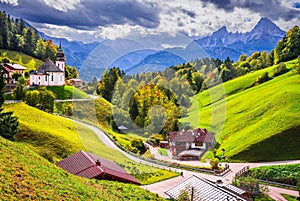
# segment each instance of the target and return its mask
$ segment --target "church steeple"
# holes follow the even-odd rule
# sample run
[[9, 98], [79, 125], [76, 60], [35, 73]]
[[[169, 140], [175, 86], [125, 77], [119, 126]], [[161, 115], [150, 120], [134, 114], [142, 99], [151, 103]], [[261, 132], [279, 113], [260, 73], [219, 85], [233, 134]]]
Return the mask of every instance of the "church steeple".
[[62, 49], [61, 44], [61, 40], [60, 43], [56, 56], [56, 65], [60, 70], [65, 71], [65, 64], [66, 60], [64, 52]]

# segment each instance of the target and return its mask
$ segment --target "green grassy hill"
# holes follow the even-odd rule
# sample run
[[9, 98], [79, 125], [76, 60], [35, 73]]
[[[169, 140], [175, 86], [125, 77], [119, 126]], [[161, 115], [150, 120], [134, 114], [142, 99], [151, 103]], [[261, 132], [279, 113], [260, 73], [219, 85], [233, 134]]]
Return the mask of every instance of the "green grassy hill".
[[217, 136], [219, 155], [221, 154], [221, 149], [224, 147], [226, 156], [231, 160], [248, 161], [267, 161], [276, 160], [299, 159], [300, 153], [300, 85], [300, 77], [294, 69], [297, 60], [287, 62], [287, 67], [290, 71], [284, 74], [257, 86], [253, 86], [257, 78], [267, 71], [272, 77], [274, 66], [270, 67], [244, 76], [230, 81], [203, 92], [197, 95], [192, 100], [193, 104], [189, 111], [189, 116], [181, 120], [184, 122], [190, 122], [193, 127], [205, 127], [212, 131], [216, 132]]
[[[17, 142], [23, 142], [28, 144], [33, 147], [31, 148], [42, 156], [48, 159], [53, 157], [54, 161], [57, 161], [81, 150], [85, 150], [87, 151], [116, 162], [125, 169], [143, 184], [148, 184], [176, 176], [179, 174], [172, 172], [140, 164], [130, 160], [118, 151], [107, 147], [103, 144], [92, 130], [80, 124], [74, 123], [74, 121], [50, 114], [29, 106], [23, 103], [19, 103], [17, 104], [12, 104], [4, 105], [5, 111], [14, 111], [14, 115], [18, 117], [20, 122], [19, 131], [15, 137]], [[84, 111], [92, 114], [91, 110], [87, 108], [83, 108]]]
[[77, 126], [81, 129], [89, 130], [82, 126], [75, 125], [73, 121], [57, 116], [50, 114], [29, 106], [24, 103], [19, 103], [17, 104], [12, 104], [4, 105], [5, 111], [13, 111], [15, 116], [19, 117], [19, 130], [15, 137], [17, 141], [25, 142], [37, 148], [39, 152], [43, 155], [44, 152], [49, 152], [53, 154], [58, 160], [68, 156], [80, 150], [85, 150], [85, 147], [83, 145], [77, 132]]
[[90, 98], [86, 93], [80, 90], [73, 86], [69, 86], [68, 85], [64, 86], [51, 86], [45, 87], [49, 90], [53, 91], [56, 95], [56, 99], [77, 99], [86, 98]]
[[0, 137], [0, 181], [0, 196], [1, 200], [85, 200], [99, 200], [103, 201], [122, 200], [165, 200], [158, 197], [154, 194], [139, 187], [131, 184], [126, 184], [115, 182], [90, 180], [75, 176], [68, 173], [41, 157], [29, 148], [26, 144], [8, 141]]
[[36, 59], [23, 53], [12, 51], [0, 49], [0, 60], [4, 59], [5, 58], [9, 59], [12, 63], [17, 63], [24, 66], [28, 68], [28, 71], [37, 69], [37, 68], [41, 66], [44, 62], [38, 59]]
[[[124, 168], [143, 184], [148, 184], [158, 182], [158, 181], [173, 177], [179, 175], [176, 173], [167, 171], [151, 167], [136, 163], [130, 160], [122, 155], [116, 150], [105, 147], [95, 134], [82, 131], [77, 132], [81, 138], [83, 143], [88, 151], [95, 154], [114, 161], [116, 162]], [[112, 105], [106, 100], [102, 98], [97, 99], [88, 101], [74, 102], [72, 103], [74, 112], [73, 117], [80, 120], [91, 124], [98, 125], [107, 133], [112, 136], [124, 147], [129, 144], [132, 138], [139, 138], [144, 139], [139, 136], [132, 134], [119, 134], [113, 131], [110, 126], [108, 121], [110, 118], [112, 111]]]

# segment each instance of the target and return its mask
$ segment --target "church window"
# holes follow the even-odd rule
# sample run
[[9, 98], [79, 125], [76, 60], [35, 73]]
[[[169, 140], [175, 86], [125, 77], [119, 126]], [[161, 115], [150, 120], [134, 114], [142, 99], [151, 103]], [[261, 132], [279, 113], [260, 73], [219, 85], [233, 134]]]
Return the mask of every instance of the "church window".
[[54, 81], [54, 77], [52, 73], [51, 78], [52, 83]]

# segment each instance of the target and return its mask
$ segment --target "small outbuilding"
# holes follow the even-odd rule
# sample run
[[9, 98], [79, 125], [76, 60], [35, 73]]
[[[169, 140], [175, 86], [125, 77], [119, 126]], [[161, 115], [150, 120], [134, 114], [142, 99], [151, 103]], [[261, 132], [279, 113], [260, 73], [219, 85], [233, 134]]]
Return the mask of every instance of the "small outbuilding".
[[105, 180], [117, 181], [126, 183], [130, 183], [140, 185], [140, 183], [133, 176], [129, 174], [121, 167], [114, 162], [81, 150], [78, 152], [55, 164], [70, 173], [79, 176], [91, 179], [94, 178], [94, 179]]

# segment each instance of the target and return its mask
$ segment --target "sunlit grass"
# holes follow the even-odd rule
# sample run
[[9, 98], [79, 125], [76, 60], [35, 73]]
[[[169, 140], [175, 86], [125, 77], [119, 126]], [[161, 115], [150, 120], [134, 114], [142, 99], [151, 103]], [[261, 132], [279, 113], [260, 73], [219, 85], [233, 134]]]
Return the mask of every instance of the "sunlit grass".
[[165, 200], [152, 193], [132, 184], [127, 184], [102, 180], [102, 181], [91, 180], [72, 175], [66, 172], [60, 168], [41, 157], [33, 151], [25, 144], [14, 142], [10, 142], [0, 137], [0, 192], [1, 200], [73, 200], [99, 200], [103, 201], [120, 200]]
[[[271, 77], [274, 67], [270, 67], [241, 77], [225, 83], [221, 86], [218, 86], [210, 91], [216, 92], [215, 97], [219, 97], [219, 101], [210, 104], [210, 96], [209, 91], [205, 91], [197, 95], [191, 99], [193, 103], [187, 118], [182, 119], [183, 122], [190, 122], [193, 127], [205, 127], [217, 134], [216, 137], [219, 144], [220, 142], [219, 151], [223, 148], [226, 150], [226, 155], [229, 159], [236, 160], [247, 160], [251, 161], [295, 159], [299, 159], [300, 153], [299, 129], [300, 123], [300, 77], [293, 69], [295, 60], [286, 64], [290, 71], [280, 76], [276, 77], [265, 83], [255, 86], [253, 84], [258, 76], [268, 71]], [[222, 87], [225, 89], [226, 99], [222, 98]]]

